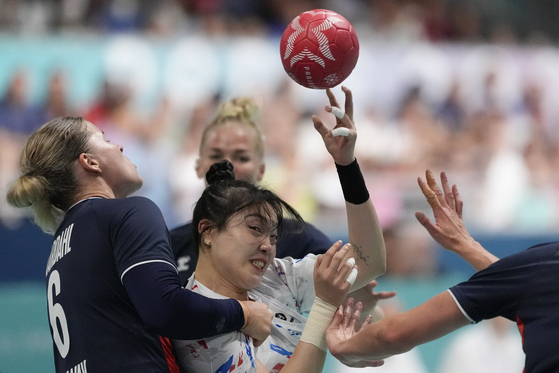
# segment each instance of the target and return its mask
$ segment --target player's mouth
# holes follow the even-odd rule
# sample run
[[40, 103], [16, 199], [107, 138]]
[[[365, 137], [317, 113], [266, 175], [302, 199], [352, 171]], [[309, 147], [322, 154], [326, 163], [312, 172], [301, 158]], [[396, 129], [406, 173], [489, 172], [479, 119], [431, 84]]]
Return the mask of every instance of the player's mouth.
[[252, 260], [251, 262], [253, 266], [260, 270], [260, 271], [264, 271], [263, 270], [266, 264], [266, 262], [261, 260]]

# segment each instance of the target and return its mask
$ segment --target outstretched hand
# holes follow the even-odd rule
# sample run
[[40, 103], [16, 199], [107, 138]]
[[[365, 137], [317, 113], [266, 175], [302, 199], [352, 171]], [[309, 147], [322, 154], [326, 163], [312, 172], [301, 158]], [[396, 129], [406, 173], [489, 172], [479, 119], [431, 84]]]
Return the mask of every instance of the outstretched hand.
[[[341, 119], [336, 116], [336, 126], [332, 129], [345, 128], [350, 132], [345, 136], [333, 136], [332, 131], [325, 126], [321, 119], [314, 115], [312, 117], [315, 129], [321, 134], [327, 150], [332, 156], [337, 164], [342, 165], [347, 165], [354, 161], [354, 151], [357, 134], [353, 120], [353, 100], [351, 91], [347, 87], [342, 87], [345, 97], [345, 113]], [[330, 88], [326, 92], [331, 106], [326, 106], [325, 110], [331, 114], [335, 108], [342, 110]]]
[[440, 189], [431, 171], [427, 169], [426, 174], [427, 183], [419, 176], [418, 183], [432, 210], [435, 218], [435, 223], [431, 222], [429, 218], [422, 212], [416, 212], [415, 216], [419, 222], [423, 225], [431, 236], [442, 246], [446, 249], [452, 251], [456, 251], [454, 247], [458, 242], [468, 241], [472, 240], [464, 225], [462, 217], [463, 203], [455, 185], [450, 188], [445, 171], [441, 173], [441, 181], [444, 193]]
[[361, 302], [357, 302], [354, 308], [354, 300], [350, 297], [346, 303], [345, 308], [340, 306], [331, 324], [326, 331], [326, 338], [328, 346], [332, 354], [345, 365], [351, 367], [378, 367], [384, 364], [383, 360], [368, 361], [362, 360], [350, 360], [344, 357], [336, 356], [336, 348], [334, 348], [363, 330], [366, 326], [370, 325], [372, 319], [371, 314], [367, 316], [361, 325], [358, 326], [363, 306]]
[[477, 270], [482, 269], [498, 259], [487, 251], [470, 236], [464, 224], [462, 216], [463, 202], [457, 189], [456, 185], [450, 186], [447, 176], [445, 172], [441, 172], [441, 182], [443, 191], [439, 188], [431, 170], [426, 170], [426, 182], [419, 176], [418, 183], [432, 210], [435, 218], [435, 224], [422, 212], [416, 212], [415, 216], [420, 223], [436, 241], [444, 248], [461, 256], [473, 266]]

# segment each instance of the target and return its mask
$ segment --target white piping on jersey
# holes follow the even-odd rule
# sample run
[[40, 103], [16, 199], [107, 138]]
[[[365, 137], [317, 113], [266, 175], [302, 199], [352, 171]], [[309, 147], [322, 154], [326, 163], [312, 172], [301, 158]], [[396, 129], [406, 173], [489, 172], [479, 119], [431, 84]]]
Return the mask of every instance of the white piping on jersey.
[[102, 197], [88, 197], [90, 198], [83, 199], [75, 203], [69, 207], [66, 211], [66, 213], [75, 206], [80, 203], [87, 200], [94, 199], [102, 199]]
[[139, 262], [134, 264], [126, 269], [122, 274], [120, 280], [121, 278], [121, 284], [123, 279], [123, 278], [126, 273], [133, 268], [137, 266], [149, 263], [160, 262], [168, 264], [174, 268], [178, 275], [178, 272], [175, 266], [171, 263], [165, 260], [146, 260], [148, 261]]
[[459, 309], [465, 317], [469, 320], [471, 324], [476, 324], [476, 320], [475, 322], [466, 312], [462, 307], [458, 301], [455, 296], [450, 289], [447, 289], [447, 291], [451, 296], [458, 307]]

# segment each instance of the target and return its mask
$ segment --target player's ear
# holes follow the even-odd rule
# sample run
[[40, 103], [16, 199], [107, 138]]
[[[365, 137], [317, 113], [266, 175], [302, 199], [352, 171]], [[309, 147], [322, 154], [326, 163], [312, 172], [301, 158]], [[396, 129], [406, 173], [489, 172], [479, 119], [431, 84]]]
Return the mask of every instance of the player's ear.
[[213, 236], [214, 228], [211, 227], [211, 222], [207, 219], [202, 219], [198, 224], [198, 233], [199, 231], [201, 238], [200, 236], [201, 241], [200, 244], [211, 247], [211, 241]]
[[265, 169], [266, 167], [264, 162], [262, 162], [259, 168], [258, 173], [256, 176], [256, 181], [259, 183], [263, 178], [265, 171]]
[[201, 159], [198, 157], [195, 162], [195, 170], [199, 179], [204, 179], [205, 181], [205, 174], [201, 164]]
[[101, 168], [99, 163], [97, 159], [91, 154], [85, 153], [81, 153], [79, 156], [77, 161], [80, 167], [81, 167], [85, 170], [90, 172], [101, 173]]

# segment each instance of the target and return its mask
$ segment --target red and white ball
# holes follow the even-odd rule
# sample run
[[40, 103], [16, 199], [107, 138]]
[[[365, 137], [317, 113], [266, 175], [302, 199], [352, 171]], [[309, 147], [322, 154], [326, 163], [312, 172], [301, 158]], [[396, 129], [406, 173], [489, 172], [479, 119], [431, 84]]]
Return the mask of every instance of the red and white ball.
[[359, 53], [359, 44], [357, 36], [353, 27], [344, 17], [333, 11], [321, 9], [316, 9], [299, 14], [287, 27], [282, 36], [280, 43], [280, 52], [284, 68], [287, 73], [294, 81], [307, 88], [324, 89], [333, 87], [344, 81], [353, 70], [357, 62]]

